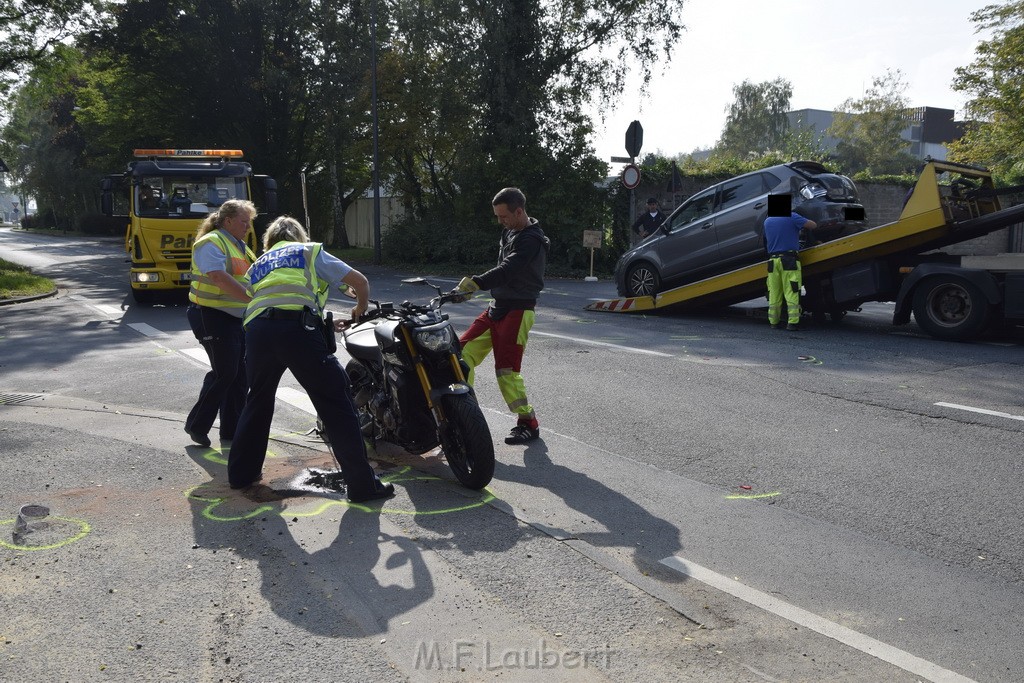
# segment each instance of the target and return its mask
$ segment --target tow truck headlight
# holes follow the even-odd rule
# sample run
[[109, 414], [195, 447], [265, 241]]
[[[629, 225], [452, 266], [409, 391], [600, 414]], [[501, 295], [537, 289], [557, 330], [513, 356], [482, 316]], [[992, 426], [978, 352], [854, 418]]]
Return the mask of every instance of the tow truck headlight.
[[134, 282], [143, 283], [149, 283], [161, 281], [161, 276], [159, 273], [141, 272], [139, 273], [132, 273], [131, 277]]
[[440, 351], [451, 346], [454, 340], [453, 332], [451, 327], [447, 325], [446, 326], [434, 329], [418, 331], [415, 336], [417, 343], [429, 351], [436, 352]]

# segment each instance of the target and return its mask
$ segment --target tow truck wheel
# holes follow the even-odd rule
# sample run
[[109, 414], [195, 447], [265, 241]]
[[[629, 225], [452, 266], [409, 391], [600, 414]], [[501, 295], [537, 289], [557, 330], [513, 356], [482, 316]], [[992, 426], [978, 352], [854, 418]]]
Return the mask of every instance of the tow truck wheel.
[[630, 296], [650, 296], [655, 294], [660, 288], [660, 277], [654, 267], [646, 263], [639, 263], [634, 265], [628, 270], [625, 280], [625, 284], [627, 291]]
[[953, 276], [928, 278], [917, 286], [913, 300], [913, 309], [915, 320], [924, 331], [937, 338], [955, 341], [963, 341], [971, 339], [987, 327], [991, 313], [991, 306], [979, 288], [964, 279]]
[[151, 305], [155, 302], [157, 294], [154, 290], [144, 290], [133, 288], [130, 289], [135, 302], [140, 305]]

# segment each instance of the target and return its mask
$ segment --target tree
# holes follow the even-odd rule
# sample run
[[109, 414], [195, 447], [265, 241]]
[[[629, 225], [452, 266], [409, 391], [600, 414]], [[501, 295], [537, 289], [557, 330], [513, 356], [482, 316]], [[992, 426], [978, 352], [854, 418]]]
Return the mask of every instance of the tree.
[[729, 108], [724, 129], [715, 151], [719, 154], [744, 159], [758, 156], [770, 151], [779, 150], [786, 141], [789, 125], [786, 113], [789, 109], [792, 89], [790, 82], [782, 78], [755, 84], [747, 80], [733, 88], [735, 99]]
[[96, 211], [95, 203], [96, 173], [84, 163], [85, 137], [74, 116], [74, 85], [80, 74], [80, 54], [73, 48], [58, 46], [50, 57], [33, 67], [28, 84], [17, 91], [9, 120], [3, 129], [0, 150], [19, 172], [22, 193], [36, 198], [39, 211], [49, 226], [72, 230], [81, 215]]
[[89, 0], [0, 0], [0, 95], [5, 95], [13, 83], [30, 68], [43, 62], [53, 49], [75, 36], [93, 28], [101, 17], [100, 2]]
[[953, 89], [972, 95], [967, 104], [968, 118], [973, 120], [963, 137], [950, 146], [950, 158], [959, 161], [985, 164], [1013, 185], [1024, 180], [1024, 112], [1021, 105], [1024, 100], [1024, 36], [1024, 1], [1020, 0], [1002, 5], [991, 5], [973, 13], [970, 19], [977, 25], [977, 30], [992, 30], [992, 38], [977, 45], [975, 62], [956, 70]]
[[902, 133], [908, 124], [908, 104], [903, 94], [907, 88], [900, 70], [888, 70], [885, 75], [873, 79], [872, 85], [861, 98], [846, 100], [835, 113], [833, 124], [826, 132], [839, 140], [836, 151], [842, 169], [848, 173], [867, 171], [877, 174], [896, 174], [912, 171], [917, 162], [908, 152], [908, 142], [902, 138]]

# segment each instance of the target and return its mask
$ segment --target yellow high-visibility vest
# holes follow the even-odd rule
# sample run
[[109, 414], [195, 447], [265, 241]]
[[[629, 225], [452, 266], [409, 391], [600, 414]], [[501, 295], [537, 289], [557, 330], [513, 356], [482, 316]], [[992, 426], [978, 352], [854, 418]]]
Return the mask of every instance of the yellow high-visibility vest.
[[269, 308], [278, 308], [288, 310], [300, 310], [308, 307], [321, 315], [326, 302], [329, 283], [318, 279], [315, 270], [315, 261], [322, 248], [321, 243], [278, 242], [259, 258], [249, 269], [249, 277], [254, 298], [249, 303], [245, 313], [245, 324]]
[[[191, 271], [191, 281], [189, 299], [195, 304], [222, 310], [238, 317], [248, 304], [231, 297], [220, 289], [208, 276], [200, 272], [193, 260]], [[239, 249], [237, 243], [219, 230], [214, 230], [207, 233], [194, 242], [193, 251], [202, 244], [212, 240], [226, 256], [225, 271], [248, 291], [249, 285], [246, 275], [247, 271], [256, 260], [254, 253], [246, 245], [243, 251]]]

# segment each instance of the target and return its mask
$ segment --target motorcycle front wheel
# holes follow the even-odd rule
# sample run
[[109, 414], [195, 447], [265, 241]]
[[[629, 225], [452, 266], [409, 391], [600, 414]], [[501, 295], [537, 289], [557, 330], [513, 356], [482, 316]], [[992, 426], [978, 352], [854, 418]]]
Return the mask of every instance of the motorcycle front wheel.
[[442, 432], [442, 448], [449, 465], [459, 482], [468, 488], [475, 490], [483, 489], [492, 479], [495, 466], [494, 446], [486, 420], [473, 394], [459, 394], [442, 397], [442, 406], [449, 425]]

